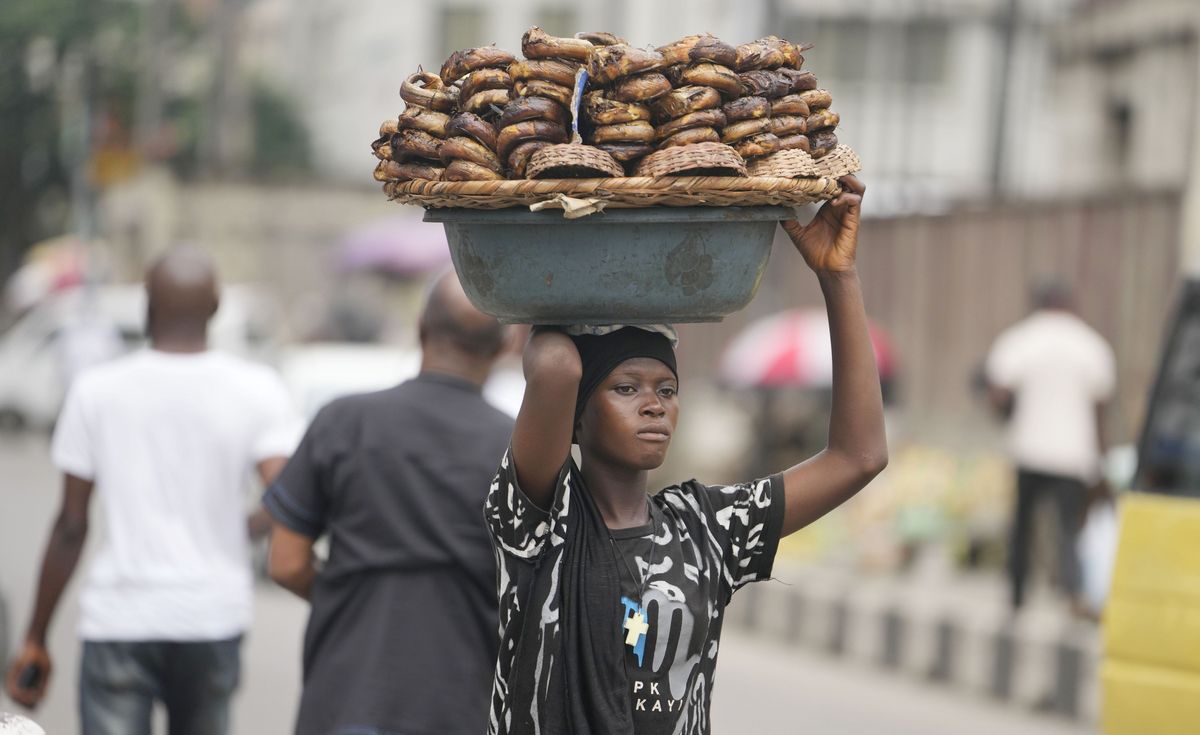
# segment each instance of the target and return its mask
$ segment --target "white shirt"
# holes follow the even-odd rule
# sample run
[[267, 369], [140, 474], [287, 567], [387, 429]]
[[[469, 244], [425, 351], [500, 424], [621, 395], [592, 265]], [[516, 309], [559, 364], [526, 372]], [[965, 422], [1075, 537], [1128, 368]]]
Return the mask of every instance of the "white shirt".
[[1037, 312], [1002, 333], [993, 346], [986, 362], [986, 373], [990, 384], [1011, 391], [1016, 401], [1009, 428], [1009, 445], [1015, 462], [1023, 469], [1078, 478], [1088, 482], [1096, 478], [1100, 461], [1095, 412], [1096, 405], [1107, 400], [1113, 393], [1115, 381], [1115, 360], [1111, 349], [1102, 337], [1079, 318], [1065, 311], [1047, 310]]
[[62, 472], [93, 481], [107, 530], [81, 593], [80, 635], [86, 640], [220, 640], [241, 634], [250, 624], [252, 588], [244, 493], [249, 473], [259, 460], [291, 454], [296, 429], [291, 405], [281, 380], [265, 367], [217, 352], [182, 354], [144, 350], [83, 372], [71, 387], [54, 434], [52, 452], [55, 464]]

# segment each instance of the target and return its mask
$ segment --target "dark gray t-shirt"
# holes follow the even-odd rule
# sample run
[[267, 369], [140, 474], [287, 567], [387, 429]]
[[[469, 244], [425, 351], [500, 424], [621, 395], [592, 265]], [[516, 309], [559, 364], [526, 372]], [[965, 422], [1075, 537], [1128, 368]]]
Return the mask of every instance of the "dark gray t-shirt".
[[296, 730], [301, 735], [326, 735], [372, 729], [408, 733], [481, 733], [486, 729], [489, 695], [497, 649], [495, 567], [488, 531], [480, 512], [497, 463], [506, 451], [513, 420], [487, 404], [473, 385], [449, 376], [426, 373], [393, 389], [337, 400], [318, 413], [299, 448], [264, 499], [267, 509], [282, 524], [313, 539], [328, 533], [330, 554], [313, 587], [311, 614], [304, 641], [304, 689]]
[[[628, 705], [635, 731], [640, 734], [705, 735], [710, 732], [709, 707], [724, 611], [734, 592], [748, 583], [769, 579], [781, 532], [785, 500], [782, 477], [775, 475], [751, 482], [724, 486], [707, 486], [693, 480], [665, 488], [650, 498], [651, 525], [607, 533], [618, 559], [621, 594], [610, 603], [623, 613], [625, 624], [611, 645], [622, 649], [629, 688]], [[498, 553], [501, 641], [488, 733], [499, 735], [522, 729], [513, 723], [541, 722], [547, 707], [545, 701], [515, 701], [509, 694], [520, 680], [534, 681], [533, 691], [544, 692], [556, 657], [562, 656], [561, 615], [566, 614], [557, 595], [569, 525], [581, 523], [579, 494], [588, 492], [571, 460], [561, 473], [550, 513], [535, 507], [520, 488], [510, 450], [491, 485], [485, 510]], [[539, 657], [518, 659], [528, 616], [539, 616], [536, 631]], [[550, 575], [555, 594], [535, 598], [533, 576]]]

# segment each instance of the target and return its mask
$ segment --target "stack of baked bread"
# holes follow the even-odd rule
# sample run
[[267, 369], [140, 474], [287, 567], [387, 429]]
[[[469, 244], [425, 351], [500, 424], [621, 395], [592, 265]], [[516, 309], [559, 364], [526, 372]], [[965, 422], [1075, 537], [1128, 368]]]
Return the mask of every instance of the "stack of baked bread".
[[557, 38], [534, 26], [522, 37], [523, 60], [492, 45], [454, 53], [437, 74], [419, 71], [405, 80], [400, 93], [407, 106], [397, 119], [385, 121], [372, 148], [379, 161], [375, 176], [382, 181], [421, 179], [456, 181], [526, 178], [532, 157], [543, 149], [571, 141], [601, 150], [631, 173], [640, 159], [658, 150], [700, 143], [728, 144], [745, 162], [796, 148], [818, 159], [836, 148], [839, 116], [830, 109], [831, 97], [812, 73], [803, 69], [805, 47], [772, 35], [735, 47], [711, 35], [692, 35], [654, 50], [640, 49], [609, 33], [581, 33], [572, 38]]

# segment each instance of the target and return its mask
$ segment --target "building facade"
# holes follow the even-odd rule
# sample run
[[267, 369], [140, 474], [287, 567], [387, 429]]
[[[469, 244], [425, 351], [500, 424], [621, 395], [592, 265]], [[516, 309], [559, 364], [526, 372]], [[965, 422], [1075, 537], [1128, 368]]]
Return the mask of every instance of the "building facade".
[[[399, 5], [378, 0], [360, 0], [350, 5], [304, 0], [260, 0], [251, 10], [247, 53], [266, 71], [284, 80], [303, 105], [321, 173], [347, 183], [370, 182], [371, 158], [366, 146], [379, 122], [402, 108], [397, 92], [403, 78], [420, 66], [436, 69], [452, 50], [493, 42], [517, 52], [523, 31], [535, 24], [556, 35], [595, 28], [615, 32], [638, 46], [660, 45], [690, 33], [711, 32], [733, 44], [772, 33], [814, 45], [806, 64], [832, 93], [842, 120], [838, 136], [861, 154], [872, 186], [872, 214], [946, 210], [959, 201], [983, 198], [1000, 187], [1009, 194], [1040, 193], [1056, 185], [1054, 129], [1049, 113], [1052, 30], [1064, 21], [1076, 0], [711, 0], [583, 3], [546, 0], [437, 0]], [[1011, 20], [1012, 43], [1005, 44]]]

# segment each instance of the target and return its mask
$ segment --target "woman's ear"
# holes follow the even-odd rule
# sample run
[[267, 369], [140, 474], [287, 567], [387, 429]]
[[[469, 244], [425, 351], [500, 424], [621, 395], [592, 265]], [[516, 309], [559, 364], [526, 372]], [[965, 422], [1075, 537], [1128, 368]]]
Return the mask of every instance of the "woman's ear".
[[581, 411], [579, 418], [575, 420], [573, 427], [573, 434], [572, 441], [576, 444], [581, 444], [583, 432], [583, 416]]

